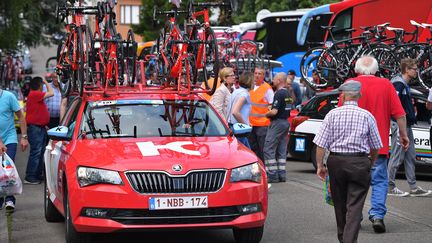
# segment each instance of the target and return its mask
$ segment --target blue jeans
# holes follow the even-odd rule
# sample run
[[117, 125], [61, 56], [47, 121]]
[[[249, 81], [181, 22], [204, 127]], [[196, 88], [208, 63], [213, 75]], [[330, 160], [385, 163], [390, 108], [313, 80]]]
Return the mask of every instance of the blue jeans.
[[249, 143], [247, 137], [237, 137], [236, 136], [237, 140], [250, 149], [251, 148]]
[[371, 185], [372, 189], [371, 198], [371, 208], [368, 213], [370, 219], [383, 219], [387, 211], [386, 205], [386, 201], [388, 189], [387, 161], [387, 158], [379, 156], [374, 165], [371, 169]]
[[25, 180], [32, 182], [37, 182], [42, 180], [43, 171], [44, 167], [44, 160], [43, 158], [45, 150], [47, 138], [47, 135], [45, 127], [41, 127], [33, 125], [28, 125], [28, 138], [30, 146], [30, 151], [29, 158], [27, 164]]
[[[17, 143], [11, 143], [13, 144], [8, 144], [6, 145], [7, 149], [7, 154], [14, 162], [16, 165], [15, 156], [16, 158], [17, 147]], [[15, 205], [16, 200], [14, 196], [6, 196], [5, 198], [1, 197], [0, 198], [0, 207], [3, 205], [4, 201], [9, 202], [7, 201], [12, 201]]]

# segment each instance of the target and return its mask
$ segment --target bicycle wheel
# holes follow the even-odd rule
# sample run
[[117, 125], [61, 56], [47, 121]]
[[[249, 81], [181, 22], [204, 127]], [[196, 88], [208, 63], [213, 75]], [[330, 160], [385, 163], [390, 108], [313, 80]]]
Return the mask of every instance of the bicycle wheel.
[[137, 44], [135, 41], [134, 34], [132, 30], [129, 30], [127, 36], [126, 48], [125, 53], [125, 62], [126, 80], [127, 84], [131, 86], [135, 83], [136, 71], [136, 54]]
[[258, 53], [257, 49], [258, 51], [257, 45], [255, 42], [248, 40], [241, 40], [239, 44], [235, 46], [234, 51], [235, 55], [244, 56], [256, 56]]
[[326, 52], [326, 48], [317, 47], [319, 48], [315, 48], [311, 49], [305, 53], [301, 60], [300, 65], [300, 71], [302, 79], [306, 81], [306, 82], [312, 89], [316, 90], [320, 88], [324, 88], [328, 85], [325, 79], [321, 79], [322, 74], [319, 73], [318, 75], [320, 78], [319, 83], [312, 78], [312, 73], [313, 69], [318, 71], [318, 67], [319, 63], [318, 62], [322, 53]]
[[84, 80], [85, 74], [84, 76], [85, 68], [85, 59], [84, 52], [85, 44], [83, 41], [83, 32], [81, 28], [79, 27], [76, 32], [77, 38], [76, 46], [77, 54], [75, 61], [77, 62], [77, 68], [75, 71], [75, 82], [73, 82], [73, 86], [72, 88], [76, 90], [72, 90], [78, 92], [79, 96], [83, 95], [84, 84]]
[[[218, 51], [215, 34], [213, 30], [210, 27], [205, 29], [206, 38], [206, 42], [204, 46], [205, 53], [204, 60], [203, 72], [205, 75], [202, 82], [204, 82], [206, 89], [209, 89], [208, 94], [213, 95], [216, 89], [218, 81], [219, 66]], [[213, 78], [214, 81], [212, 86], [210, 88], [209, 82], [209, 78]]]
[[420, 58], [417, 64], [418, 66], [418, 78], [421, 85], [428, 89], [432, 87], [432, 53], [428, 52], [425, 52]]
[[393, 53], [393, 51], [389, 46], [381, 44], [378, 44], [373, 46], [371, 50], [366, 51], [364, 54], [370, 55], [375, 57], [378, 63], [379, 67], [379, 69], [377, 75], [378, 75], [385, 78], [390, 79], [392, 78], [400, 72], [400, 69], [399, 62], [396, 57]]
[[73, 46], [74, 45], [70, 45], [70, 37], [71, 39], [70, 33], [67, 38], [58, 45], [56, 58], [57, 62], [56, 72], [58, 76], [60, 82], [63, 83], [63, 91], [65, 96], [68, 96], [70, 94], [72, 87], [72, 79], [73, 73], [71, 69], [71, 65], [66, 61], [66, 57], [70, 60], [72, 60]]
[[89, 25], [86, 25], [85, 31], [84, 42], [84, 55], [85, 53], [84, 60], [84, 68], [83, 66], [84, 74], [84, 84], [90, 85], [94, 85], [96, 83], [93, 79], [92, 74], [92, 70], [94, 70], [94, 52], [93, 48], [94, 44], [93, 34], [91, 30]]
[[116, 47], [115, 49], [116, 53], [115, 67], [117, 67], [117, 76], [112, 76], [116, 78], [116, 82], [112, 85], [114, 86], [117, 84], [122, 86], [125, 80], [125, 60], [125, 49], [122, 42], [122, 37], [120, 33], [117, 33], [115, 40], [118, 41], [115, 43]]

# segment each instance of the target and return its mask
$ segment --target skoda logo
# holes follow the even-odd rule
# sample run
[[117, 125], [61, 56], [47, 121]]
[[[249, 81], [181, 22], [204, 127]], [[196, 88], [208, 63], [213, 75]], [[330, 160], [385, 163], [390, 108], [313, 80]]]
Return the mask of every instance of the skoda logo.
[[182, 171], [182, 166], [179, 164], [175, 164], [177, 165], [173, 165], [172, 170], [176, 172], [178, 172]]

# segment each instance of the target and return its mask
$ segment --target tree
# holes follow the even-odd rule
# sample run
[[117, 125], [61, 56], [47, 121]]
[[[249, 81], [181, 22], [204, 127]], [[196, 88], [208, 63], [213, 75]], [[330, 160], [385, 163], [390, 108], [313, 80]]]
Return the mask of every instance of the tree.
[[49, 44], [49, 37], [51, 34], [60, 30], [61, 24], [56, 23], [56, 6], [59, 1], [53, 0], [0, 0], [0, 49], [15, 49], [19, 41], [22, 42], [29, 46], [35, 46], [39, 44]]

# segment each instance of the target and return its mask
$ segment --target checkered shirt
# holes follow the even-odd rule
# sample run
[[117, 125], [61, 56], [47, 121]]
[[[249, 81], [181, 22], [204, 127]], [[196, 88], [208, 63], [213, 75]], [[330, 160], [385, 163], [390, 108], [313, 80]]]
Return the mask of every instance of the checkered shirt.
[[[54, 96], [50, 97], [45, 99], [45, 102], [48, 108], [49, 113], [51, 118], [56, 118], [60, 117], [60, 109], [62, 97], [62, 90], [61, 90], [53, 85], [54, 84], [50, 83], [48, 84], [52, 87], [54, 94]], [[48, 92], [44, 84], [43, 88], [43, 92]]]
[[326, 116], [320, 128], [313, 141], [318, 146], [334, 152], [345, 153], [353, 153], [362, 152], [369, 153], [371, 149], [379, 149], [383, 146], [379, 134], [376, 122], [371, 113], [364, 109], [358, 107], [357, 101], [346, 101], [343, 106], [331, 110]]

